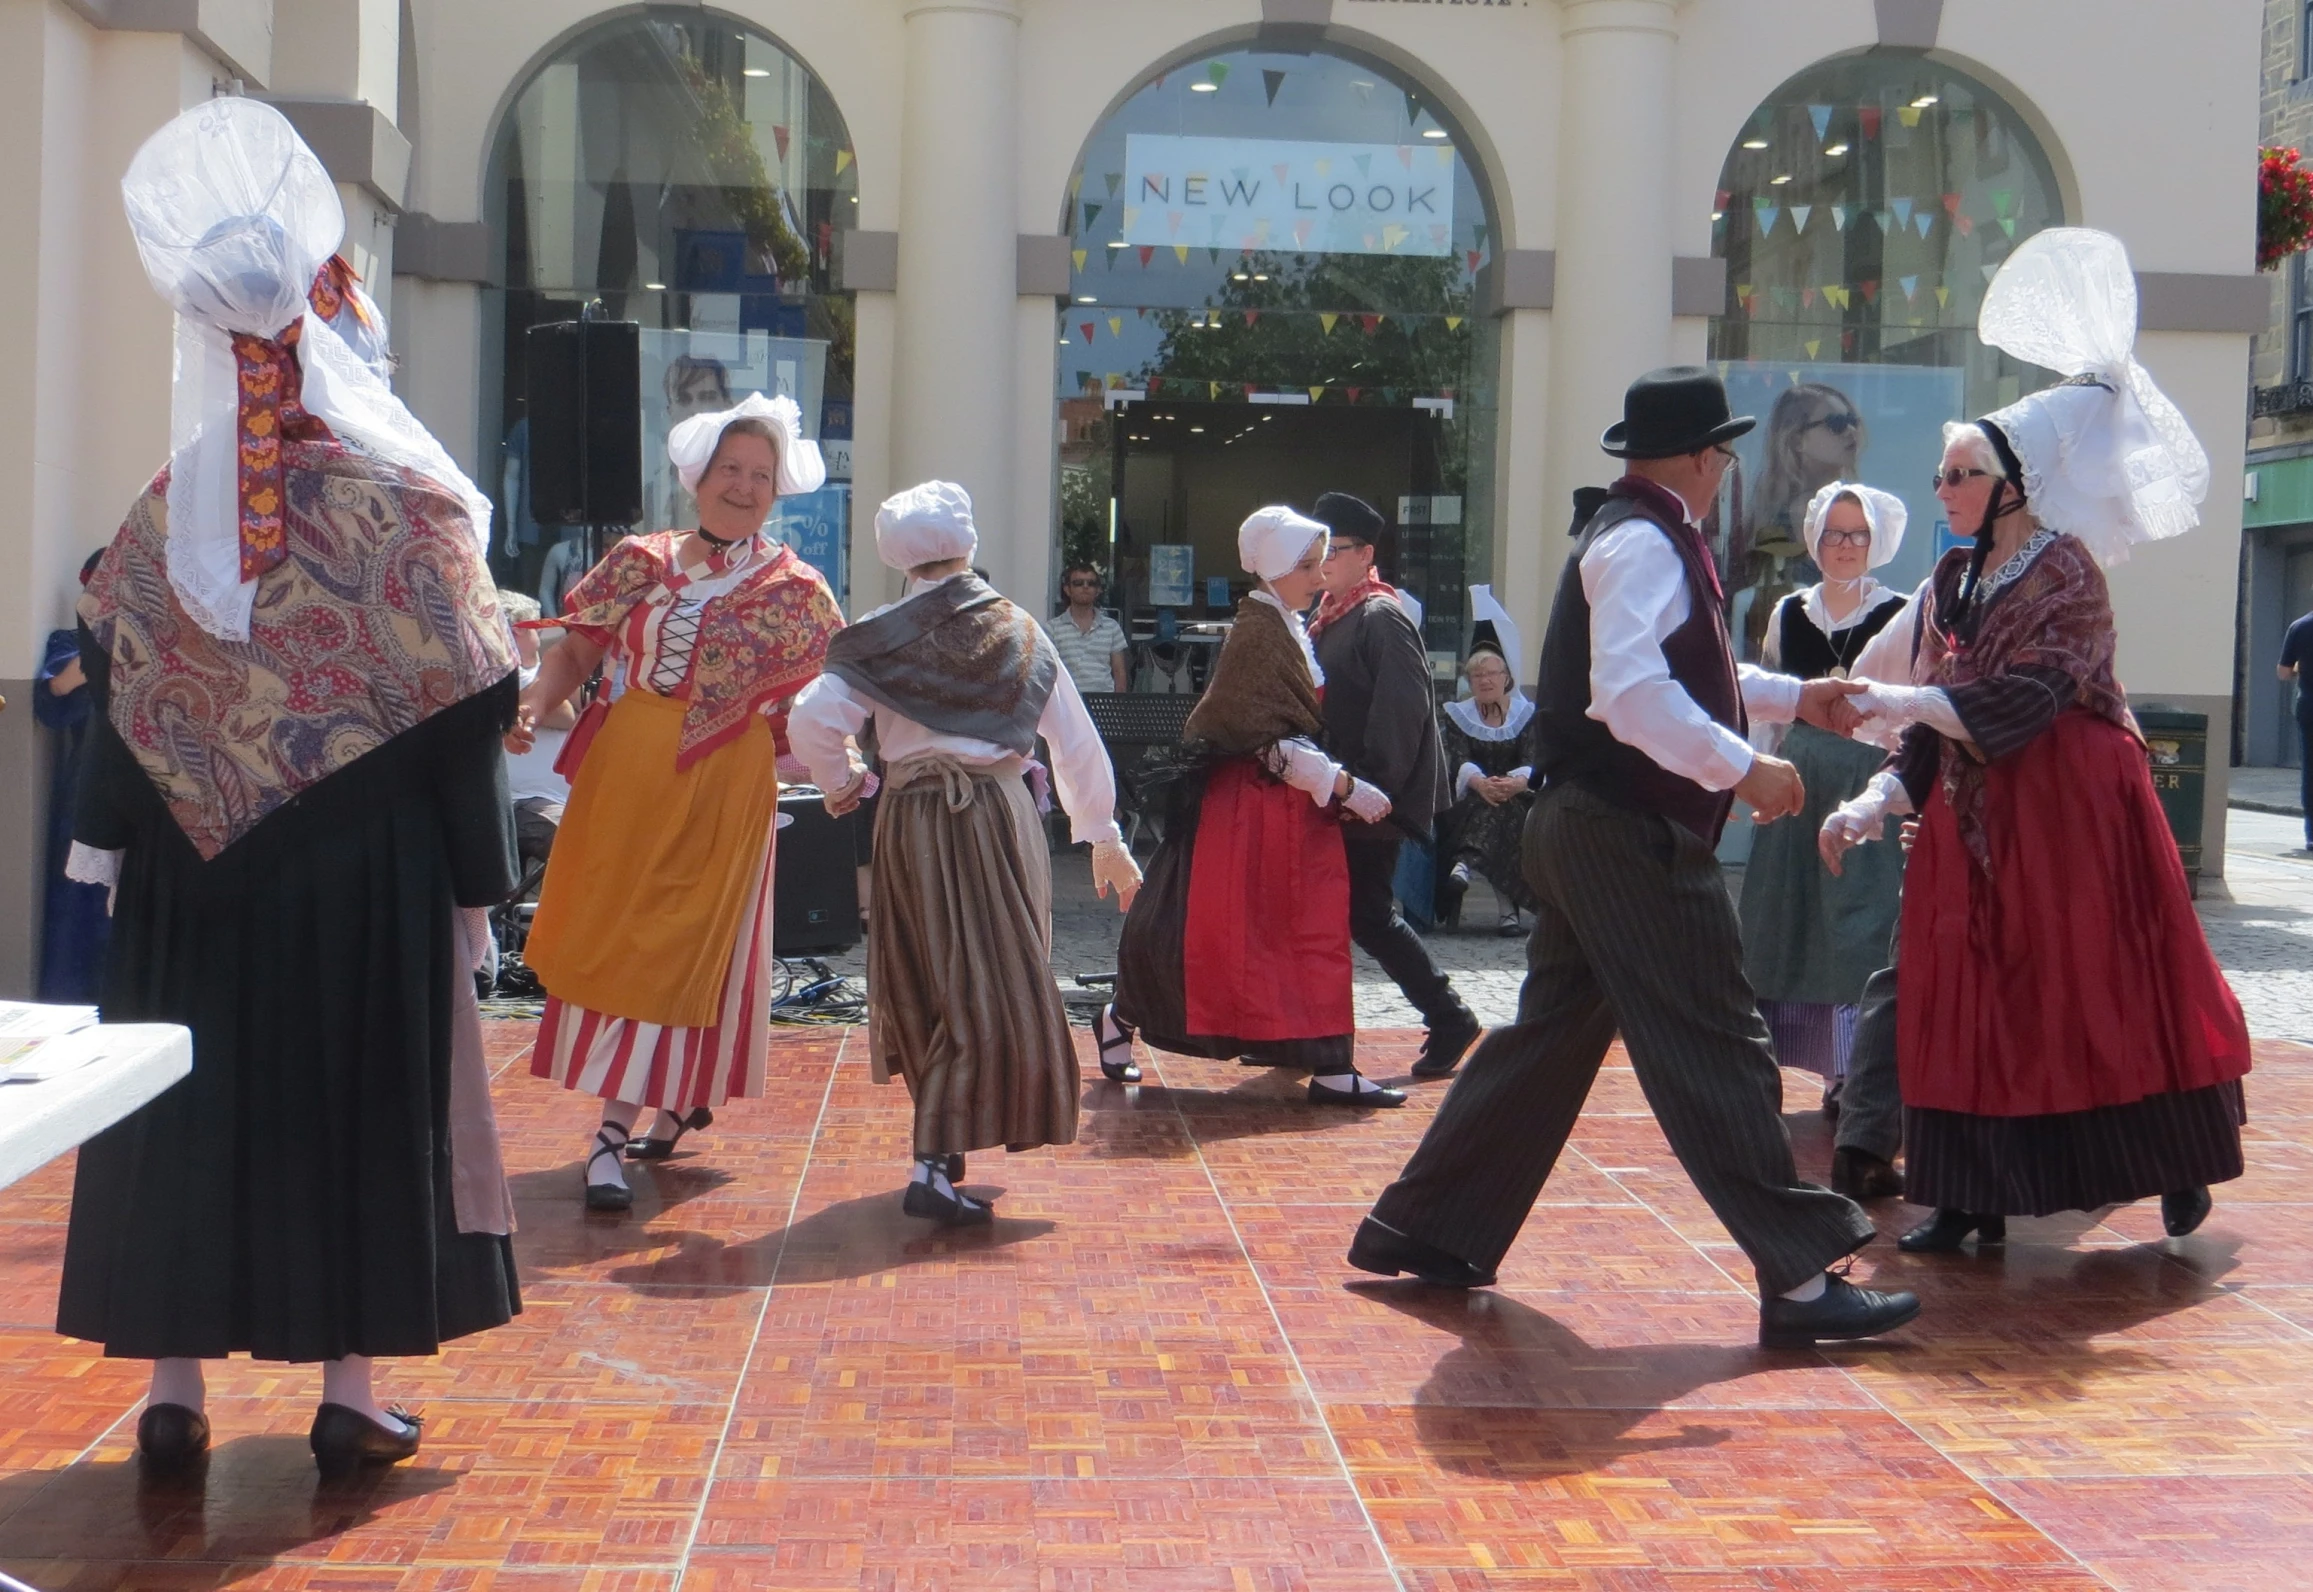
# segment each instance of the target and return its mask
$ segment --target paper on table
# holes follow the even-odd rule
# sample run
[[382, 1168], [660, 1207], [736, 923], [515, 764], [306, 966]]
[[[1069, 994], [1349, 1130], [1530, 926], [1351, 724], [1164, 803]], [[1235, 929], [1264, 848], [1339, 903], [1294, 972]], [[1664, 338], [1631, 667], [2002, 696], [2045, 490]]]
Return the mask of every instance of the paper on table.
[[92, 1024], [86, 1028], [36, 1041], [12, 1058], [0, 1062], [0, 1084], [43, 1082], [73, 1071], [103, 1058], [115, 1045], [120, 1030]]
[[[33, 1058], [48, 1042], [98, 1025], [98, 1013], [95, 1007], [0, 1001], [0, 1079], [33, 1078], [51, 1075], [46, 1071], [28, 1071]], [[57, 1069], [61, 1071], [80, 1064], [83, 1057]]]

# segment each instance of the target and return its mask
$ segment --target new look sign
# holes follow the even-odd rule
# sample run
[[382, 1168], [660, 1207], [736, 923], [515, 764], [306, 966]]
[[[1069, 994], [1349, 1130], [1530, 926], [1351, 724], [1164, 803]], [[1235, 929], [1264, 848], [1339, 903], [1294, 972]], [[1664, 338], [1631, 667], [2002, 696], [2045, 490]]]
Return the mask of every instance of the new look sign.
[[1456, 155], [1452, 147], [1308, 142], [1133, 134], [1127, 140], [1122, 239], [1127, 245], [1270, 250], [1305, 253], [1357, 253], [1447, 256], [1453, 252], [1453, 205]]

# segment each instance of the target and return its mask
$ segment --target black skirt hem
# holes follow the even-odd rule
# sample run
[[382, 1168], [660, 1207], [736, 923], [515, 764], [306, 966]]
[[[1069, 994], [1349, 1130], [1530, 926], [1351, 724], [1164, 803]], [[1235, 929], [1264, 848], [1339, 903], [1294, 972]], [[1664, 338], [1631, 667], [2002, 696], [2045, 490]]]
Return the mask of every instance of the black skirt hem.
[[2091, 1210], [2238, 1178], [2245, 1170], [2239, 1130], [2246, 1120], [2243, 1086], [2240, 1081], [2155, 1096], [2124, 1105], [2029, 1117], [1994, 1117], [1914, 1107], [1905, 1108], [1906, 1192], [1912, 1203], [1987, 1215], [2043, 1216], [2069, 1210]]

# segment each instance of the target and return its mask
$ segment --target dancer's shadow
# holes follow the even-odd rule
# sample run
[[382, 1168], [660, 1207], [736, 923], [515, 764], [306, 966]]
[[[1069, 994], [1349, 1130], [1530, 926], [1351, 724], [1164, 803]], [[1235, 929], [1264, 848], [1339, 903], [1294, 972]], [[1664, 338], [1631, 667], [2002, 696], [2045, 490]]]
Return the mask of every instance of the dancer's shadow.
[[[651, 1236], [653, 1249], [674, 1248], [674, 1254], [609, 1271], [608, 1280], [681, 1297], [718, 1293], [730, 1288], [831, 1282], [880, 1274], [923, 1263], [959, 1262], [1048, 1234], [1057, 1225], [1051, 1220], [1008, 1218], [999, 1210], [990, 1226], [943, 1229], [902, 1213], [898, 1189], [839, 1202], [776, 1231], [736, 1244], [705, 1233], [660, 1230]], [[985, 1199], [992, 1192], [967, 1179], [966, 1189]]]
[[516, 1210], [515, 1247], [520, 1265], [547, 1271], [587, 1266], [666, 1248], [668, 1235], [649, 1226], [657, 1217], [732, 1184], [734, 1175], [701, 1159], [693, 1160], [680, 1151], [672, 1160], [627, 1166], [626, 1176], [635, 1198], [629, 1212], [596, 1214], [583, 1209], [584, 1162], [515, 1174], [508, 1179]]
[[37, 1587], [63, 1584], [45, 1577], [48, 1564], [137, 1561], [198, 1562], [209, 1566], [266, 1563], [365, 1526], [392, 1507], [457, 1484], [460, 1472], [417, 1463], [368, 1468], [344, 1482], [320, 1479], [305, 1438], [285, 1435], [252, 1435], [224, 1441], [200, 1464], [176, 1477], [148, 1478], [137, 1461], [82, 1462], [54, 1471], [27, 1472], [0, 1480], [0, 1559]]
[[1305, 1135], [1351, 1128], [1369, 1117], [1391, 1115], [1374, 1110], [1312, 1105], [1306, 1097], [1308, 1073], [1293, 1068], [1247, 1068], [1231, 1088], [1219, 1089], [1167, 1084], [1151, 1079], [1138, 1085], [1116, 1085], [1094, 1074], [1079, 1104], [1086, 1113], [1176, 1115], [1189, 1126], [1190, 1141], [1158, 1136], [1138, 1140], [1115, 1154], [1160, 1159], [1187, 1157], [1200, 1145], [1285, 1134]]

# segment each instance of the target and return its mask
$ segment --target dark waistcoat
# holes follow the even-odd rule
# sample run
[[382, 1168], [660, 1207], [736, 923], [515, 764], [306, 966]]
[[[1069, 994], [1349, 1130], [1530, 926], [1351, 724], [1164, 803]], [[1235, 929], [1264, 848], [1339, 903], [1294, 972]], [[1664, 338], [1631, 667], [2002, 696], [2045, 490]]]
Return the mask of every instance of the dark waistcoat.
[[1626, 476], [1582, 529], [1560, 581], [1541, 655], [1534, 733], [1537, 744], [1536, 770], [1544, 783], [1574, 783], [1619, 806], [1663, 814], [1715, 846], [1731, 808], [1732, 792], [1715, 792], [1667, 770], [1638, 749], [1616, 739], [1604, 723], [1587, 716], [1591, 703], [1591, 614], [1580, 576], [1580, 560], [1597, 541], [1630, 518], [1650, 520], [1675, 548], [1686, 574], [1689, 615], [1661, 646], [1672, 678], [1711, 719], [1741, 736], [1748, 728], [1718, 582], [1698, 533], [1685, 521], [1684, 508], [1673, 495], [1650, 482]]

